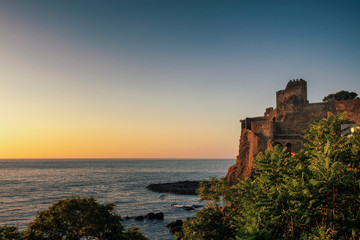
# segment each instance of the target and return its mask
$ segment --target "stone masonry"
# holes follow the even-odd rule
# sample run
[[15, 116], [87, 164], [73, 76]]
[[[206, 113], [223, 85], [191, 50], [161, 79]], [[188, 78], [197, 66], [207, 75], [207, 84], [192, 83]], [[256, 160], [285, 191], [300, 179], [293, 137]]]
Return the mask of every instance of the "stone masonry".
[[251, 176], [254, 157], [259, 153], [278, 144], [286, 148], [291, 152], [297, 152], [302, 148], [303, 132], [309, 125], [315, 121], [326, 117], [328, 112], [336, 114], [346, 111], [349, 119], [349, 123], [360, 123], [360, 99], [346, 100], [317, 103], [310, 103], [307, 99], [307, 82], [302, 79], [290, 80], [285, 89], [276, 92], [276, 108], [267, 108], [263, 116], [251, 118], [247, 118], [240, 120], [241, 124], [241, 131], [239, 151], [235, 164], [229, 168], [227, 175], [228, 180], [235, 183], [240, 179], [244, 179]]

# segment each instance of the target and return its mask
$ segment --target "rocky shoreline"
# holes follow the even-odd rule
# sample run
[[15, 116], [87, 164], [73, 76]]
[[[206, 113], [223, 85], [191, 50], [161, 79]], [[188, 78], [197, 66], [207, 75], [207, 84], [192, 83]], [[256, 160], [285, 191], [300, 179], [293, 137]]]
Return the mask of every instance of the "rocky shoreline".
[[149, 184], [146, 188], [154, 192], [167, 193], [177, 194], [188, 195], [196, 195], [196, 190], [198, 189], [199, 185], [199, 181], [178, 181], [180, 182], [168, 183]]
[[[196, 195], [196, 190], [198, 189], [200, 181], [178, 181], [180, 182], [166, 183], [149, 184], [146, 188], [154, 192], [164, 193], [168, 193], [186, 195]], [[176, 232], [181, 231], [183, 222], [183, 221], [179, 219], [177, 220], [172, 222], [166, 225], [171, 233], [175, 233]], [[202, 205], [193, 205], [189, 206], [183, 205], [170, 205], [172, 206], [182, 208], [185, 210], [190, 211], [203, 207]], [[150, 218], [146, 218], [147, 214], [145, 217], [139, 216], [141, 217], [136, 217], [135, 220], [139, 220], [148, 219]]]

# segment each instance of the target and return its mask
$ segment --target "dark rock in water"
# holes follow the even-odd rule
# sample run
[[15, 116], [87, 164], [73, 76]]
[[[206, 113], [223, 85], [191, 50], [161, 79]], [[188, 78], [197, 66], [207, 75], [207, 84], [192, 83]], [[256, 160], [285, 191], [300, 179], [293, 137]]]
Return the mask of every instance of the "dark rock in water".
[[156, 213], [151, 212], [149, 213], [144, 216], [139, 216], [131, 217], [127, 216], [123, 219], [128, 220], [130, 219], [133, 218], [136, 220], [153, 219], [164, 219], [164, 214], [162, 212]]
[[155, 219], [164, 219], [164, 214], [161, 212], [155, 214]]
[[184, 207], [184, 209], [188, 211], [195, 210], [195, 208], [193, 207]]
[[144, 220], [144, 216], [137, 216], [136, 215], [135, 220]]
[[152, 184], [147, 186], [146, 188], [150, 190], [155, 192], [168, 193], [180, 194], [189, 195], [196, 195], [196, 190], [198, 189], [199, 185], [199, 181], [179, 181], [181, 182], [170, 183], [166, 183]]
[[193, 205], [193, 208], [197, 209], [198, 208], [204, 207], [204, 205]]
[[149, 213], [145, 216], [145, 219], [164, 219], [164, 214], [162, 212], [156, 213], [151, 212]]
[[173, 233], [181, 231], [182, 225], [183, 225], [183, 221], [181, 220], [177, 220], [172, 222], [171, 223], [166, 225], [168, 228], [169, 226], [169, 230], [172, 234]]
[[155, 219], [155, 214], [152, 212], [149, 213], [145, 215], [145, 219]]
[[179, 219], [175, 221], [173, 221], [170, 223], [165, 226], [167, 227], [172, 227], [178, 225], [182, 225], [182, 221], [183, 220]]

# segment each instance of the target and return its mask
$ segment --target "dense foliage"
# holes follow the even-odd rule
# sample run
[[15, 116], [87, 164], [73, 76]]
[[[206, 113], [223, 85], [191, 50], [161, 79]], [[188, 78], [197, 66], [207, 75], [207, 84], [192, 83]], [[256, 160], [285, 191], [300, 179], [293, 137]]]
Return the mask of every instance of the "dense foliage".
[[58, 201], [46, 210], [39, 212], [37, 216], [28, 227], [27, 231], [19, 231], [14, 227], [5, 226], [0, 229], [1, 239], [51, 240], [74, 240], [87, 239], [110, 240], [127, 239], [140, 240], [147, 239], [135, 227], [125, 232], [121, 222], [121, 217], [115, 212], [113, 203], [105, 204], [99, 204], [93, 197], [87, 198], [71, 198]]
[[195, 214], [195, 218], [184, 221], [183, 230], [175, 236], [182, 239], [345, 239], [360, 239], [360, 131], [356, 131], [351, 135], [341, 135], [341, 125], [346, 119], [344, 114], [337, 116], [329, 113], [328, 117], [312, 124], [305, 133], [304, 147], [297, 155], [292, 155], [279, 146], [258, 155], [255, 161], [255, 175], [232, 186], [224, 179], [218, 180], [213, 178], [210, 182], [201, 184], [199, 195], [202, 201], [206, 202], [206, 207]]
[[342, 90], [334, 94], [329, 94], [328, 96], [324, 97], [322, 101], [327, 102], [335, 100], [342, 100], [355, 99], [358, 95], [358, 94], [354, 92], [350, 92]]
[[0, 240], [11, 240], [24, 239], [24, 232], [18, 230], [17, 227], [13, 226], [9, 226], [5, 225], [6, 226], [0, 226]]

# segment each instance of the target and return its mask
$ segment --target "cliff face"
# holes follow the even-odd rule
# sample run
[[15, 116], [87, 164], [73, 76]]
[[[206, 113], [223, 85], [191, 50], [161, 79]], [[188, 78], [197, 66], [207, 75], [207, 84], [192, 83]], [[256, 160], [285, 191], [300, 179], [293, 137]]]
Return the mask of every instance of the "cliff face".
[[229, 168], [226, 176], [229, 181], [236, 183], [238, 179], [244, 179], [251, 176], [253, 167], [253, 160], [259, 152], [265, 151], [267, 147], [273, 147], [269, 142], [267, 144], [266, 138], [259, 135], [258, 136], [252, 131], [244, 128], [241, 132], [240, 141], [239, 152], [234, 165]]
[[253, 165], [252, 166], [254, 154], [255, 151], [255, 153], [259, 151], [258, 146], [258, 139], [252, 131], [246, 129], [241, 131], [239, 153], [236, 160], [236, 164], [232, 166], [228, 169], [228, 172], [226, 177], [232, 182], [236, 182], [238, 178], [243, 179], [249, 177], [251, 174], [252, 169]]
[[303, 132], [309, 125], [315, 121], [326, 117], [328, 112], [336, 114], [346, 111], [349, 119], [349, 123], [360, 123], [360, 99], [338, 101], [323, 103], [316, 103], [310, 104], [307, 100], [307, 82], [301, 79], [288, 82], [285, 90], [277, 91], [277, 105], [275, 109], [271, 108], [267, 108], [263, 117], [247, 118], [241, 121], [241, 131], [239, 151], [235, 164], [229, 168], [226, 176], [228, 180], [234, 183], [251, 176], [253, 167], [253, 160], [259, 152], [264, 152], [267, 148], [271, 148], [275, 145], [280, 145], [287, 148], [289, 152], [297, 152], [302, 148]]

